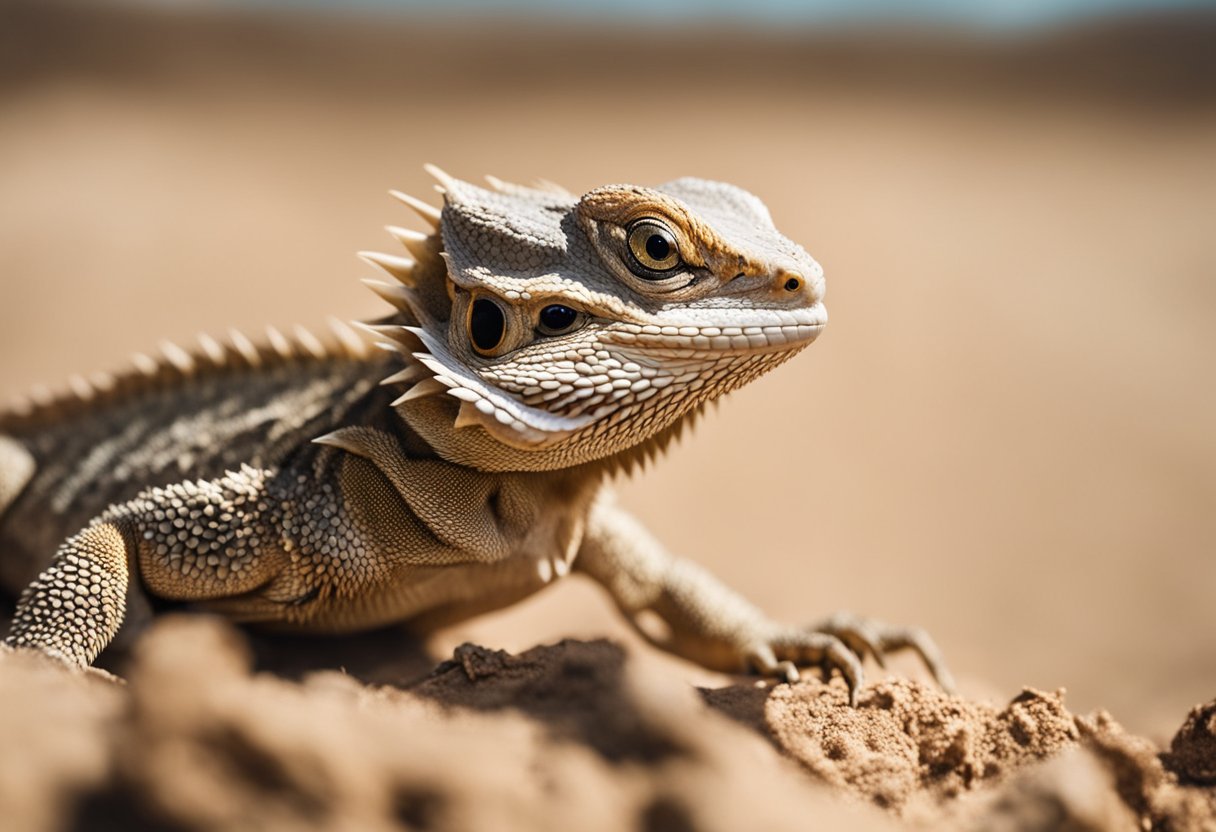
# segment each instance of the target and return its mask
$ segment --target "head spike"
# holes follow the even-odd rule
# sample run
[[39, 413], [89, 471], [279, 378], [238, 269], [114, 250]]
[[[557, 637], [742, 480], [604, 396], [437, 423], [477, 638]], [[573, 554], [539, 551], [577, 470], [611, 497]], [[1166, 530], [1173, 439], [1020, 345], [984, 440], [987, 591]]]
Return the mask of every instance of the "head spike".
[[382, 386], [389, 386], [395, 384], [414, 382], [425, 377], [428, 373], [428, 369], [417, 363], [411, 363], [403, 369], [388, 376], [378, 383]]
[[560, 196], [573, 196], [573, 194], [566, 188], [548, 179], [541, 178], [534, 181], [534, 189]]
[[400, 191], [390, 190], [390, 195], [413, 210], [434, 229], [438, 229], [440, 224], [441, 216], [440, 210], [431, 205]]
[[396, 406], [412, 400], [445, 392], [448, 388], [432, 376], [421, 380], [402, 395], [392, 402], [392, 406]]
[[371, 334], [378, 339], [377, 343], [382, 344], [386, 341], [391, 342], [389, 346], [395, 351], [402, 352], [411, 352], [421, 344], [419, 337], [409, 328], [391, 324], [371, 324], [355, 321], [355, 326]]
[[534, 198], [539, 194], [555, 195], [568, 197], [572, 195], [563, 188], [547, 180], [538, 180], [529, 186], [506, 181], [494, 176], [486, 175], [485, 179], [492, 189], [500, 193]]
[[466, 401], [462, 401], [453, 426], [457, 429], [478, 426], [485, 427], [485, 416], [470, 402]]
[[311, 441], [316, 444], [337, 448], [359, 456], [365, 456], [368, 452], [367, 444], [361, 428], [353, 427], [347, 427], [316, 437]]
[[350, 452], [354, 452], [358, 449], [358, 445], [352, 445], [341, 430], [318, 436], [311, 440], [311, 443], [335, 448]]
[[423, 165], [423, 169], [437, 181], [437, 188], [440, 193], [445, 193], [450, 191], [459, 184], [456, 179], [434, 164], [428, 163]]
[[432, 236], [419, 232], [395, 226], [385, 226], [386, 230], [408, 250], [415, 259], [420, 260], [431, 255], [432, 251], [439, 246], [432, 246]]
[[370, 251], [360, 251], [356, 255], [364, 261], [376, 267], [395, 278], [401, 283], [408, 286], [416, 285], [413, 273], [416, 261], [410, 258]]
[[362, 279], [361, 282], [383, 299], [401, 311], [412, 311], [411, 304], [413, 299], [409, 288], [398, 284], [391, 284], [372, 279]]

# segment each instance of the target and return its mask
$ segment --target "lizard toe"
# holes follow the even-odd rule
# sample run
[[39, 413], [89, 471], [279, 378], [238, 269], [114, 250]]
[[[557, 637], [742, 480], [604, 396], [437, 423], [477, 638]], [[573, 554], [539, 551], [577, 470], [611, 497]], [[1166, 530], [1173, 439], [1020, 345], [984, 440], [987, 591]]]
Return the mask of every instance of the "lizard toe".
[[882, 644], [886, 651], [911, 650], [917, 654], [936, 682], [946, 692], [953, 693], [955, 689], [954, 679], [947, 666], [939, 648], [926, 631], [916, 627], [889, 627], [882, 634]]
[[880, 623], [845, 612], [838, 612], [827, 619], [809, 627], [808, 631], [829, 634], [841, 640], [862, 660], [871, 656], [880, 668], [886, 668], [885, 657], [886, 648]]
[[821, 668], [829, 679], [833, 670], [838, 671], [847, 684], [850, 704], [856, 705], [860, 688], [864, 685], [865, 676], [861, 657], [844, 641], [829, 633], [799, 630], [784, 633], [772, 641], [772, 649], [777, 656], [802, 667], [813, 666]]
[[916, 653], [939, 686], [947, 692], [954, 692], [954, 682], [937, 645], [924, 629], [916, 627], [896, 626], [840, 611], [811, 628], [816, 631], [830, 634], [842, 640], [861, 656], [872, 655], [880, 667], [885, 666], [884, 659], [885, 654], [906, 650]]
[[791, 684], [797, 682], [800, 678], [800, 674], [796, 665], [792, 661], [778, 659], [771, 646], [767, 644], [760, 644], [751, 648], [747, 653], [747, 660], [749, 665], [757, 674], [765, 677], [778, 679]]

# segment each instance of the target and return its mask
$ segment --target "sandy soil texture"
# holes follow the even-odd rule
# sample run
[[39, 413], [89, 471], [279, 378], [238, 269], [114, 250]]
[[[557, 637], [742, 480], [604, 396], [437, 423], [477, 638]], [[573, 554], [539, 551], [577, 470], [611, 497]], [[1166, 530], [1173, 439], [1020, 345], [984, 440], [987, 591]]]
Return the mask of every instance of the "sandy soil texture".
[[836, 682], [766, 689], [660, 657], [634, 639], [596, 588], [575, 579], [514, 609], [417, 641], [395, 630], [349, 639], [272, 639], [229, 632], [201, 620], [168, 622], [107, 663], [130, 681], [124, 686], [0, 653], [0, 814], [23, 827], [156, 828], [741, 828], [1212, 829], [1216, 671], [1216, 543], [1215, 226], [1216, 81], [1209, 18], [1100, 27], [1017, 42], [905, 35], [842, 36], [612, 28], [574, 33], [543, 26], [112, 11], [11, 2], [0, 8], [0, 395], [116, 366], [163, 340], [378, 314], [351, 252], [391, 246], [379, 227], [411, 221], [384, 190], [430, 193], [419, 164], [432, 160], [462, 177], [551, 178], [576, 191], [613, 181], [657, 182], [688, 174], [731, 180], [763, 197], [780, 227], [826, 265], [831, 326], [805, 355], [732, 397], [657, 467], [620, 486], [625, 502], [675, 550], [695, 558], [776, 616], [797, 623], [843, 608], [927, 627], [938, 639], [960, 681], [960, 699], [926, 688], [916, 665], [897, 659], [850, 711]]
[[[1002, 707], [978, 704], [899, 678], [872, 685], [853, 709], [841, 682], [772, 686], [744, 683], [693, 692], [638, 664], [612, 641], [565, 641], [514, 655], [468, 644], [416, 683], [372, 688], [334, 670], [307, 673], [300, 682], [269, 673], [251, 674], [252, 654], [239, 634], [208, 619], [184, 617], [162, 621], [140, 641], [124, 685], [99, 673], [68, 673], [39, 657], [0, 651], [0, 725], [10, 750], [0, 757], [0, 800], [11, 828], [298, 829], [547, 829], [736, 830], [744, 828], [1206, 830], [1216, 824], [1210, 749], [1216, 738], [1210, 712], [1179, 734], [1173, 753], [1162, 757], [1150, 742], [1129, 735], [1105, 713], [1074, 717], [1059, 695], [1026, 689]], [[1185, 760], [1206, 759], [1199, 781]]]

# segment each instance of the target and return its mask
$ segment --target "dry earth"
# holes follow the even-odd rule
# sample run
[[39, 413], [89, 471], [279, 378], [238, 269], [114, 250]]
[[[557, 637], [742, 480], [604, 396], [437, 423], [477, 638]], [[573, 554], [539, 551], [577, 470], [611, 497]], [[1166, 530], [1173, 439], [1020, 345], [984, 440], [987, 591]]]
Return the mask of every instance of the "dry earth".
[[[0, 726], [7, 750], [0, 757], [0, 798], [8, 829], [290, 830], [295, 829], [544, 829], [735, 830], [751, 828], [943, 829], [1210, 830], [1216, 827], [1216, 773], [1212, 771], [1216, 704], [1197, 710], [1165, 756], [1148, 741], [1128, 735], [1106, 712], [1074, 717], [1059, 694], [1026, 689], [1002, 707], [971, 702], [910, 681], [892, 678], [869, 686], [854, 709], [840, 680], [772, 686], [747, 682], [697, 692], [640, 666], [612, 641], [565, 641], [514, 655], [469, 644], [418, 681], [373, 687], [337, 670], [312, 671], [292, 682], [288, 666], [254, 674], [251, 649], [239, 633], [207, 618], [164, 619], [140, 640], [123, 683], [98, 671], [69, 672], [38, 656], [0, 651]], [[345, 639], [349, 654], [388, 646]]]
[[0, 653], [0, 824], [6, 829], [127, 828], [741, 829], [745, 828], [1212, 829], [1215, 756], [1216, 664], [1216, 386], [1211, 383], [1216, 297], [1216, 83], [1210, 19], [1137, 23], [1008, 43], [893, 35], [842, 37], [672, 30], [571, 32], [536, 26], [344, 21], [118, 11], [7, 2], [0, 10], [0, 393], [113, 367], [162, 339], [377, 313], [349, 253], [387, 245], [377, 227], [407, 221], [382, 194], [389, 186], [425, 193], [419, 163], [433, 160], [463, 177], [550, 178], [574, 188], [693, 174], [735, 181], [763, 196], [781, 227], [826, 264], [832, 325], [807, 355], [738, 394], [654, 470], [622, 487], [624, 500], [675, 549], [695, 557], [779, 617], [798, 622], [844, 607], [928, 627], [960, 676], [960, 699], [920, 685], [915, 665], [900, 662], [848, 710], [838, 683], [765, 688], [659, 657], [633, 639], [595, 588], [575, 580], [516, 608], [418, 642], [397, 631], [322, 641], [248, 637], [199, 619], [168, 621], [106, 664], [129, 681], [66, 673], [28, 657]]

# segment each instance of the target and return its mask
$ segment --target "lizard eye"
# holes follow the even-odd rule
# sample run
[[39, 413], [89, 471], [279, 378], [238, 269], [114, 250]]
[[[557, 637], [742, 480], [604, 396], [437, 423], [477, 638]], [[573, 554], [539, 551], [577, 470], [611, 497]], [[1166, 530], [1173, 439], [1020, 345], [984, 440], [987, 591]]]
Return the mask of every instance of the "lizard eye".
[[627, 240], [630, 253], [636, 266], [641, 267], [632, 270], [644, 279], [655, 279], [654, 272], [669, 272], [680, 264], [680, 256], [675, 234], [666, 224], [656, 219], [646, 218], [634, 222], [627, 228]]
[[482, 297], [474, 300], [469, 307], [467, 325], [470, 339], [475, 350], [483, 356], [490, 356], [503, 343], [506, 333], [506, 317], [501, 307], [492, 300]]
[[558, 304], [552, 304], [542, 308], [539, 314], [539, 329], [543, 335], [560, 335], [572, 330], [578, 323], [580, 319], [580, 313], [569, 307]]

